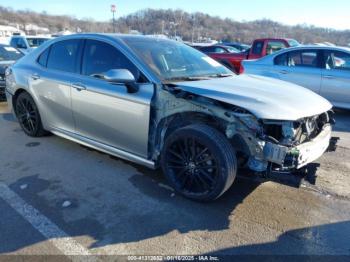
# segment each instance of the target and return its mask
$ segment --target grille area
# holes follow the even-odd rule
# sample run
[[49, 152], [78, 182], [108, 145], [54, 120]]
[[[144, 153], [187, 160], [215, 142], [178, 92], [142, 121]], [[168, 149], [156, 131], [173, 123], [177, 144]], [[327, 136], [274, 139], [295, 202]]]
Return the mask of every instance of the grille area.
[[273, 141], [273, 142], [288, 146], [294, 146], [308, 141], [316, 137], [322, 130], [325, 125], [330, 123], [330, 116], [328, 112], [319, 115], [305, 118], [293, 122], [287, 121], [265, 121], [263, 130], [265, 138]]

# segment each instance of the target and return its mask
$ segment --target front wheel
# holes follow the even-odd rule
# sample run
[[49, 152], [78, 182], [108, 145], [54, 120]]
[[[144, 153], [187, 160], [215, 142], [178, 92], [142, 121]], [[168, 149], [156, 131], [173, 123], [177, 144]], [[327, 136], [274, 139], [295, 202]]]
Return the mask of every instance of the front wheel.
[[43, 128], [39, 112], [37, 107], [33, 99], [28, 92], [23, 92], [16, 98], [15, 109], [16, 115], [20, 125], [24, 132], [29, 136], [34, 137], [38, 137], [46, 135], [48, 133]]
[[232, 184], [235, 178], [237, 169], [237, 164], [235, 152], [231, 145], [225, 136], [214, 128], [201, 124], [194, 124], [174, 131], [166, 140], [162, 152], [162, 156], [161, 163], [163, 171], [171, 186], [179, 193], [188, 198], [201, 201], [207, 201], [214, 200], [221, 196]]

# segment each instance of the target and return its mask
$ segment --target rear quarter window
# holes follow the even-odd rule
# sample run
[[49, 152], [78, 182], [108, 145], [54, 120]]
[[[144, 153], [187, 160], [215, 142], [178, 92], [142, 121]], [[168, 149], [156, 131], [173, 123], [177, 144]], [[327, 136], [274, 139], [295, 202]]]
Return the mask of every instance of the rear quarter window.
[[41, 66], [45, 67], [47, 66], [47, 62], [50, 49], [50, 47], [48, 48], [42, 53], [41, 54], [38, 59], [37, 61]]

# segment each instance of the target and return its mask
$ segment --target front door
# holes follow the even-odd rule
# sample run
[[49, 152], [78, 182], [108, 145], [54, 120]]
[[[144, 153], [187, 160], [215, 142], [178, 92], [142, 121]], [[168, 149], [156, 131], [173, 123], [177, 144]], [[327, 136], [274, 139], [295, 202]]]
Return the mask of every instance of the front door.
[[322, 70], [322, 76], [321, 95], [328, 99], [334, 105], [338, 107], [346, 108], [350, 108], [350, 54], [345, 52], [337, 51], [331, 51], [325, 51], [325, 69]]
[[309, 89], [317, 93], [320, 93], [321, 81], [321, 71], [319, 59], [320, 55], [317, 50], [303, 50], [299, 51], [293, 51], [284, 53], [276, 57], [274, 63], [275, 63], [274, 70], [277, 75], [279, 79], [299, 85]]
[[[143, 157], [147, 157], [148, 142], [150, 115], [150, 104], [154, 92], [153, 85], [147, 82], [135, 65], [130, 62], [115, 46], [105, 42], [94, 40], [86, 40], [85, 45], [82, 63], [82, 77], [78, 82], [72, 83], [72, 104], [74, 117], [76, 124], [76, 132], [85, 137], [93, 140]], [[113, 84], [101, 79], [94, 77], [94, 75], [103, 73], [112, 69], [128, 69], [139, 83], [139, 91], [135, 93], [128, 93], [125, 84]]]

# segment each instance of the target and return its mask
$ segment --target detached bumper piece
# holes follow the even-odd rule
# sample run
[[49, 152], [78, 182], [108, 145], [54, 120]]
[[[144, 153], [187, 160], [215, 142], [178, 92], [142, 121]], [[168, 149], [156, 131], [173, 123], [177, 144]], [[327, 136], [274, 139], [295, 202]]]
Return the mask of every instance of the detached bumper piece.
[[329, 146], [331, 138], [331, 125], [325, 125], [319, 135], [313, 139], [309, 141], [294, 147], [289, 148], [289, 147], [279, 145], [268, 142], [265, 144], [263, 152], [266, 160], [272, 163], [280, 165], [283, 169], [287, 170], [294, 169], [299, 169], [321, 157], [327, 150]]

